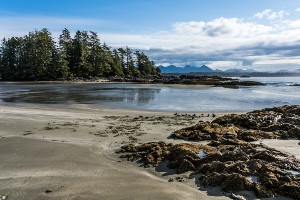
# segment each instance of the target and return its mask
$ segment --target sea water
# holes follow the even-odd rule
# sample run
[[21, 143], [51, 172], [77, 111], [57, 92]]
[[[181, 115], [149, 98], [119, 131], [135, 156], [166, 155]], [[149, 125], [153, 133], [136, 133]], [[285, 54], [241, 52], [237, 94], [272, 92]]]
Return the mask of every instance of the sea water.
[[30, 105], [66, 107], [82, 106], [92, 108], [101, 108], [130, 109], [177, 112], [231, 112], [246, 111], [284, 105], [289, 105], [300, 104], [300, 87], [290, 85], [300, 83], [300, 77], [269, 77], [265, 78], [251, 78], [246, 80], [254, 80], [263, 82], [268, 84], [265, 86], [240, 87], [236, 89], [210, 86], [196, 86], [141, 84], [126, 84], [122, 83], [118, 84], [110, 83], [0, 83], [0, 105], [21, 106], [30, 106]]

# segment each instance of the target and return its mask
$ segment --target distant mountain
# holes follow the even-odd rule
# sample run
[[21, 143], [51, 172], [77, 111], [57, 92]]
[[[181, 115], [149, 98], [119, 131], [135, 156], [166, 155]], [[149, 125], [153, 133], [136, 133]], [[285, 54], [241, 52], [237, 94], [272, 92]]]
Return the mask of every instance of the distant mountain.
[[200, 72], [204, 73], [207, 72], [214, 72], [214, 70], [205, 65], [200, 66], [202, 67], [197, 67], [188, 65], [184, 67], [177, 67], [173, 65], [171, 65], [166, 67], [162, 66], [159, 66], [160, 69], [162, 73], [183, 73]]
[[216, 73], [220, 72], [229, 73], [250, 73], [257, 72], [256, 70], [252, 69], [230, 69], [223, 71], [218, 69], [214, 70], [209, 67], [205, 65], [203, 65], [200, 67], [198, 67], [187, 65], [184, 67], [178, 67], [174, 65], [171, 65], [166, 67], [162, 66], [159, 66], [160, 69], [162, 73], [192, 73], [190, 72], [199, 73], [210, 73], [214, 72]]
[[[261, 73], [261, 72], [254, 69], [239, 69], [235, 68], [224, 70], [220, 70], [218, 69], [214, 70], [209, 67], [210, 66], [203, 65], [200, 67], [195, 66], [187, 65], [183, 67], [178, 67], [174, 65], [171, 65], [166, 67], [162, 66], [158, 66], [160, 69], [162, 73], [210, 73], [218, 75], [221, 74], [225, 76], [230, 74], [234, 74]], [[300, 73], [300, 69], [295, 69], [297, 70], [290, 70], [292, 71], [286, 70], [282, 70], [270, 72], [264, 72], [267, 73], [277, 73], [281, 74], [292, 73]]]

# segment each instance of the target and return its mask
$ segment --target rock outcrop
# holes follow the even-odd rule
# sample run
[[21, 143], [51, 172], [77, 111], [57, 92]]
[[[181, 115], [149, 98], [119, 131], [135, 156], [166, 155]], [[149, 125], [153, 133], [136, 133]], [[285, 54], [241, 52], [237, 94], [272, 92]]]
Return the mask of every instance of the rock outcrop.
[[295, 106], [284, 106], [275, 108], [259, 110], [240, 115], [234, 114], [222, 116], [210, 122], [201, 122], [197, 125], [179, 130], [174, 133], [172, 137], [180, 139], [186, 139], [199, 141], [208, 140], [217, 140], [220, 138], [226, 138], [237, 139], [248, 142], [255, 141], [262, 139], [300, 139], [300, 105]]
[[[201, 186], [219, 186], [224, 192], [234, 192], [244, 190], [249, 190], [254, 191], [257, 196], [261, 198], [276, 196], [284, 196], [296, 199], [300, 199], [300, 161], [297, 159], [265, 145], [249, 142], [265, 138], [292, 139], [296, 138], [299, 139], [300, 111], [300, 106], [284, 106], [280, 107], [255, 111], [240, 115], [227, 115], [218, 118], [211, 122], [201, 122], [197, 125], [176, 131], [172, 136], [174, 138], [194, 141], [176, 144], [161, 142], [155, 142], [137, 145], [133, 144], [122, 146], [118, 153], [122, 153], [121, 157], [133, 161], [139, 160], [146, 167], [157, 166], [160, 162], [168, 161], [168, 167], [175, 169], [178, 174], [189, 172], [196, 173], [200, 175], [199, 181]], [[195, 141], [204, 141], [209, 141], [209, 144], [201, 144]]]
[[147, 84], [151, 83], [170, 84], [174, 84], [195, 85], [208, 85], [224, 87], [237, 88], [240, 86], [261, 86], [266, 85], [260, 82], [254, 81], [241, 81], [237, 79], [221, 77], [219, 76], [206, 76], [186, 75], [182, 75], [180, 76], [162, 76], [140, 77], [127, 77], [123, 78], [117, 77], [112, 77], [111, 76], [110, 81], [115, 82], [130, 82], [143, 84], [147, 83]]

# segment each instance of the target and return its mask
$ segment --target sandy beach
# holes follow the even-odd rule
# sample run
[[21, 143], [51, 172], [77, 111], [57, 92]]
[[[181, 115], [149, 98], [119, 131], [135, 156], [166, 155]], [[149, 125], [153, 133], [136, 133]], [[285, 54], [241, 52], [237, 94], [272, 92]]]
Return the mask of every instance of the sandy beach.
[[[220, 190], [211, 188], [203, 190], [199, 189], [195, 183], [195, 178], [182, 174], [183, 182], [168, 182], [170, 177], [176, 179], [177, 175], [171, 170], [164, 167], [154, 168], [145, 168], [134, 162], [128, 162], [121, 158], [115, 153], [122, 145], [132, 143], [140, 143], [161, 141], [179, 143], [185, 141], [168, 139], [171, 133], [179, 129], [196, 124], [200, 120], [209, 122], [213, 119], [212, 114], [206, 113], [181, 113], [177, 116], [170, 112], [155, 112], [131, 110], [103, 109], [92, 110], [87, 108], [73, 109], [60, 109], [47, 107], [23, 108], [0, 106], [0, 152], [0, 195], [12, 199], [227, 199]], [[262, 142], [299, 158], [299, 149], [297, 140], [286, 141], [278, 140], [263, 140]], [[252, 193], [243, 193], [250, 198], [254, 197]], [[216, 113], [217, 118], [225, 113]], [[283, 142], [289, 146], [283, 148]]]
[[[177, 116], [171, 113], [130, 110], [103, 109], [93, 110], [81, 108], [77, 109], [30, 108], [23, 108], [0, 106], [0, 113], [1, 118], [0, 127], [0, 161], [0, 195], [12, 199], [229, 199], [216, 189], [200, 190], [195, 183], [195, 178], [182, 174], [183, 182], [168, 182], [170, 177], [175, 178], [179, 176], [167, 168], [148, 168], [140, 167], [138, 163], [123, 161], [115, 151], [125, 144], [163, 141], [177, 143], [184, 141], [168, 139], [171, 133], [179, 129], [196, 124], [199, 120], [211, 121], [214, 117], [207, 117], [207, 113], [182, 113]], [[262, 140], [265, 144], [269, 145], [299, 158], [298, 140], [288, 141], [288, 148], [284, 147], [281, 140]], [[253, 198], [253, 193], [245, 193], [249, 198]], [[217, 113], [218, 117], [225, 113]]]
[[174, 141], [166, 138], [174, 131], [196, 123], [200, 120], [211, 120], [211, 117], [193, 117], [189, 116], [175, 117], [173, 113], [146, 112], [142, 111], [104, 109], [97, 110], [81, 109], [74, 110], [46, 108], [21, 108], [0, 106], [0, 121], [0, 143], [0, 195], [5, 196], [9, 199], [227, 199], [217, 190], [202, 191], [198, 189], [193, 178], [184, 177], [184, 182], [168, 182], [169, 177], [176, 177], [176, 174], [167, 177], [162, 175], [171, 172], [165, 169], [148, 169], [141, 167], [137, 163], [124, 161], [115, 152], [121, 145], [129, 143], [141, 143], [151, 141]]

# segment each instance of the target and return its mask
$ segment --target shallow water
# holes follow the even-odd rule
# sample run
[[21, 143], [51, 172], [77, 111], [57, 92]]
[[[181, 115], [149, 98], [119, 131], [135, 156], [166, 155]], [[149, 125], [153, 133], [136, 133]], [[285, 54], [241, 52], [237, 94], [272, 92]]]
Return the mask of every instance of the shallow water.
[[46, 84], [36, 83], [4, 83], [0, 84], [0, 104], [19, 106], [44, 105], [58, 107], [64, 107], [78, 105], [94, 108], [100, 107], [134, 109], [143, 110], [168, 111], [197, 112], [229, 112], [246, 111], [268, 107], [287, 105], [300, 104], [300, 87], [294, 86], [289, 86], [290, 82], [296, 83], [300, 82], [300, 77], [296, 77], [274, 78], [272, 83], [270, 76], [267, 78], [253, 78], [270, 84], [266, 86], [242, 87], [238, 89], [233, 89], [220, 87], [200, 86], [178, 86], [156, 85], [128, 84], [98, 83], [50, 83]]
[[291, 170], [285, 170], [289, 173], [295, 175], [300, 175], [300, 172], [299, 171]]

